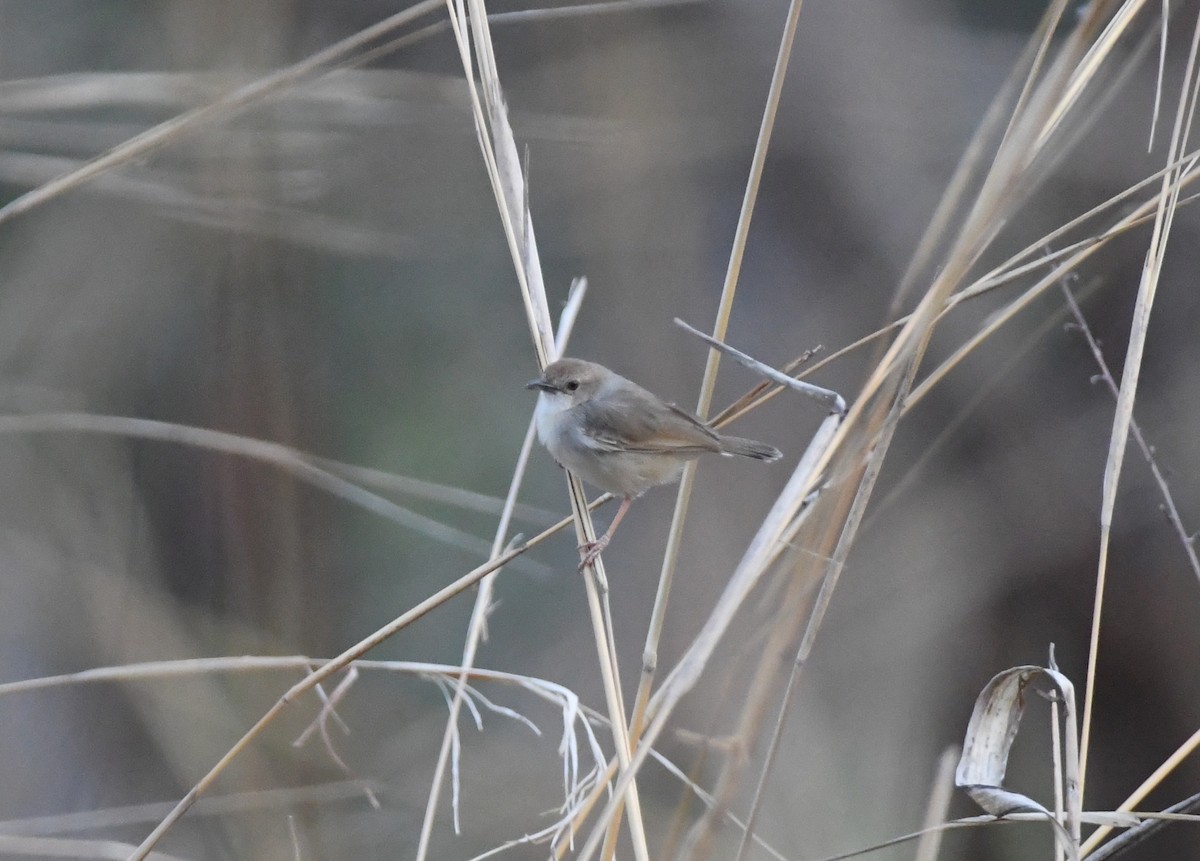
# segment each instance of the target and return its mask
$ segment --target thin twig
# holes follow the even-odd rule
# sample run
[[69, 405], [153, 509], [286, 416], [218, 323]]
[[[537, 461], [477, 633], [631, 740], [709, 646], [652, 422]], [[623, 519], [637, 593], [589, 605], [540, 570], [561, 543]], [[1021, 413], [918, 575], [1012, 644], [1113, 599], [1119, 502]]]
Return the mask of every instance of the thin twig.
[[837, 415], [844, 416], [846, 412], [846, 402], [837, 392], [796, 379], [736, 349], [717, 338], [708, 335], [694, 328], [679, 318], [674, 318], [676, 325], [707, 343], [710, 347], [729, 356], [735, 361], [781, 386], [787, 387], [816, 401], [829, 408]]
[[[1200, 563], [1191, 533], [1185, 528], [1174, 496], [1155, 456], [1154, 447], [1149, 444], [1136, 420], [1130, 417], [1130, 431], [1149, 466], [1163, 500], [1164, 509], [1196, 576], [1200, 580]], [[1063, 279], [1061, 286], [1064, 297], [1077, 327], [1083, 336], [1100, 372], [1096, 378], [1105, 384], [1114, 398], [1118, 396], [1118, 388], [1102, 352], [1067, 282]]]

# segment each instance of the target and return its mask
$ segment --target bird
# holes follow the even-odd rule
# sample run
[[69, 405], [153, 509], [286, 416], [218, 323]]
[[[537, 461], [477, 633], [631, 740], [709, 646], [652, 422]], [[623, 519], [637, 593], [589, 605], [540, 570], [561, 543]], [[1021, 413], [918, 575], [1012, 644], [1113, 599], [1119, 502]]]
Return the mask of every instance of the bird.
[[527, 383], [525, 388], [539, 391], [534, 420], [539, 440], [562, 467], [597, 488], [623, 498], [620, 507], [604, 535], [581, 546], [580, 570], [593, 562], [607, 546], [634, 499], [654, 486], [675, 481], [688, 462], [710, 453], [772, 462], [782, 457], [779, 448], [753, 440], [722, 435], [695, 416], [598, 363], [572, 358], [561, 358], [547, 365], [539, 377]]

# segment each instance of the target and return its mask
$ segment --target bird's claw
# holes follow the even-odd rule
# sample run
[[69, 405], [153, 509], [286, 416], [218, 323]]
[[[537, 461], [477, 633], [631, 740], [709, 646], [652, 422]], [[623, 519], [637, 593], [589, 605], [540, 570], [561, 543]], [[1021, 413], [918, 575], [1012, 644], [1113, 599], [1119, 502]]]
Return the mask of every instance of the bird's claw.
[[582, 555], [578, 570], [582, 571], [596, 560], [608, 545], [609, 541], [609, 536], [605, 535], [594, 541], [584, 543], [578, 548]]

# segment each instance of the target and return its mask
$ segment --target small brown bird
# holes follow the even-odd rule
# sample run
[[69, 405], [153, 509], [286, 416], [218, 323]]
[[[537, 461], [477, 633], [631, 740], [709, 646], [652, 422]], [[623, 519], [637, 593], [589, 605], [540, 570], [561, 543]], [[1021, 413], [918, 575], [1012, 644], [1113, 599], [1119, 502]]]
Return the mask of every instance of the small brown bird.
[[600, 538], [579, 548], [584, 554], [581, 568], [590, 563], [605, 549], [633, 500], [652, 486], [675, 480], [687, 462], [709, 452], [773, 462], [783, 456], [777, 448], [752, 440], [721, 435], [689, 413], [662, 400], [644, 388], [598, 364], [565, 357], [548, 365], [541, 376], [525, 386], [540, 391], [535, 416], [539, 439], [561, 466], [598, 488], [624, 498], [608, 530]]

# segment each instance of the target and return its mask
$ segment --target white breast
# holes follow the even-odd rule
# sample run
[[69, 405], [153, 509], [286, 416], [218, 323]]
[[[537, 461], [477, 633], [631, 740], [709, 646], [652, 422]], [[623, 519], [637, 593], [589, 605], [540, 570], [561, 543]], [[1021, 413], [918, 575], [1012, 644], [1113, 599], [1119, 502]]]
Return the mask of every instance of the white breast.
[[560, 454], [564, 444], [563, 437], [565, 412], [572, 407], [571, 398], [564, 393], [543, 391], [539, 392], [535, 412], [535, 422], [539, 441], [562, 463]]
[[619, 465], [614, 457], [598, 458], [592, 441], [579, 430], [578, 417], [574, 415], [572, 398], [564, 393], [541, 391], [535, 411], [535, 421], [539, 439], [559, 464], [594, 486], [617, 493], [625, 493], [624, 487], [607, 473], [610, 469]]

